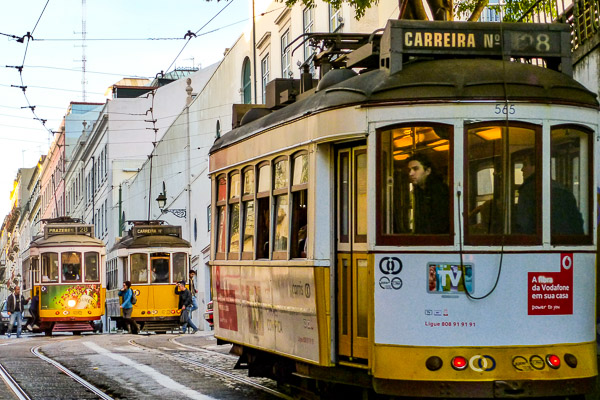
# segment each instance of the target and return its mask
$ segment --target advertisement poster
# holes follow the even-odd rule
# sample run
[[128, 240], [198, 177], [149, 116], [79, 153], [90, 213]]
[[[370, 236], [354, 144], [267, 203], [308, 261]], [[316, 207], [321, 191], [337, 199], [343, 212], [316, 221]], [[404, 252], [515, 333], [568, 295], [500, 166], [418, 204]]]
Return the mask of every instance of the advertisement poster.
[[[430, 253], [417, 254], [381, 253], [374, 257], [375, 281], [375, 343], [422, 346], [468, 346], [491, 345], [503, 346], [528, 344], [535, 345], [565, 342], [583, 342], [595, 340], [594, 302], [596, 277], [594, 253], [491, 253], [464, 254], [462, 258], [458, 254]], [[571, 326], [576, 328], [548, 330], [548, 326]]]
[[77, 309], [100, 309], [101, 305], [100, 300], [101, 289], [100, 285], [41, 285], [40, 306], [41, 310], [61, 310], [66, 308]]

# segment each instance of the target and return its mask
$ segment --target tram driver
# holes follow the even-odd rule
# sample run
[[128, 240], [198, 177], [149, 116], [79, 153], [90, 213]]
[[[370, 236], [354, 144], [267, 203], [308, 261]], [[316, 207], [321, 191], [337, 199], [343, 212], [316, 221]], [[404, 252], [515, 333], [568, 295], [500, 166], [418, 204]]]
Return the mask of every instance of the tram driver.
[[435, 173], [432, 162], [422, 153], [416, 153], [408, 159], [408, 177], [413, 186], [414, 204], [414, 233], [421, 234], [440, 234], [449, 233], [449, 190], [442, 177]]

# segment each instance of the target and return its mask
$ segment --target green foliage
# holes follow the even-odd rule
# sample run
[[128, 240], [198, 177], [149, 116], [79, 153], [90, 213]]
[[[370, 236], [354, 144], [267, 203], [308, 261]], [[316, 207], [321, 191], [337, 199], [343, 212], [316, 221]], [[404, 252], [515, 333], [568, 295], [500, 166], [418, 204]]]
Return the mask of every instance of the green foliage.
[[[342, 3], [345, 3], [349, 5], [354, 8], [357, 20], [364, 16], [365, 11], [373, 5], [377, 4], [379, 0], [326, 0], [324, 1], [330, 4], [336, 9], [340, 8]], [[306, 7], [313, 7], [315, 2], [312, 0], [285, 0], [286, 6], [290, 7], [299, 2]]]

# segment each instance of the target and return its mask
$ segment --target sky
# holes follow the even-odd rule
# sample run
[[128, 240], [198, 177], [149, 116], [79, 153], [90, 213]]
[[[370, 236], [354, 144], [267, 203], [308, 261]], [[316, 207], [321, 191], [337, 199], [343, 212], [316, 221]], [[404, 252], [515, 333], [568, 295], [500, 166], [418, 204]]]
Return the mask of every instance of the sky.
[[[251, 0], [180, 0], [176, 1], [140, 0], [25, 0], [3, 3], [0, 20], [0, 222], [10, 211], [10, 193], [19, 168], [35, 166], [41, 155], [46, 154], [53, 139], [52, 131], [57, 131], [71, 101], [83, 101], [82, 60], [85, 52], [85, 101], [105, 103], [107, 88], [125, 77], [143, 77], [153, 79], [160, 71], [168, 72], [177, 67], [206, 67], [222, 59], [224, 53], [250, 25]], [[197, 35], [190, 40], [183, 39], [188, 30]], [[85, 48], [81, 45], [85, 20]], [[16, 38], [24, 38], [23, 43], [19, 43]]]

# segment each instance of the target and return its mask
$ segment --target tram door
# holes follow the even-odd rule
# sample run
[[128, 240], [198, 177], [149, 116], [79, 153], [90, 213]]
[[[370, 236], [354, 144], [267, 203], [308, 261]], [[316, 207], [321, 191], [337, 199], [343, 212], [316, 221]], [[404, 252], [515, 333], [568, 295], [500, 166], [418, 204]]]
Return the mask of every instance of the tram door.
[[367, 157], [366, 146], [356, 146], [340, 149], [337, 153], [337, 213], [337, 312], [338, 334], [338, 354], [351, 360], [355, 358], [362, 359], [368, 359], [369, 305], [369, 274], [367, 252]]

